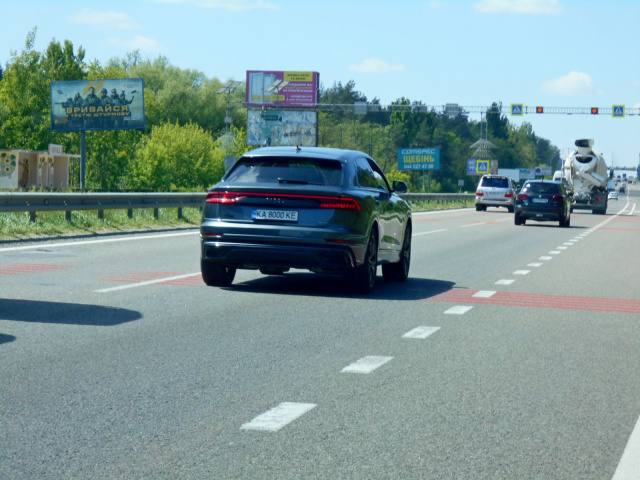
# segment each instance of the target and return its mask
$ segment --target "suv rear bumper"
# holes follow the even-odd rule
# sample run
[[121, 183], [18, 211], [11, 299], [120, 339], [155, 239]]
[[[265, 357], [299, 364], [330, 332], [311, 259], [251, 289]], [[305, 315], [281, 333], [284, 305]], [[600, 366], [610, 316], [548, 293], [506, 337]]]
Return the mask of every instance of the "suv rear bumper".
[[[356, 255], [350, 246], [329, 246], [325, 247], [305, 245], [274, 245], [220, 242], [202, 240], [201, 258], [206, 261], [240, 269], [279, 268], [290, 268], [307, 269], [315, 272], [334, 273], [343, 273], [356, 267]], [[367, 245], [354, 247], [364, 250]]]

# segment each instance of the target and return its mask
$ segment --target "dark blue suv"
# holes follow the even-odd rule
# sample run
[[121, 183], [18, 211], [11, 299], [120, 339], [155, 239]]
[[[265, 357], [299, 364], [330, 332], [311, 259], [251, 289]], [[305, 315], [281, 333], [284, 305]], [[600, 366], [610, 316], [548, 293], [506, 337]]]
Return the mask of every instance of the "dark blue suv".
[[517, 195], [516, 199], [514, 221], [515, 225], [525, 225], [527, 220], [544, 221], [558, 221], [560, 227], [570, 227], [571, 199], [564, 186], [561, 182], [541, 180], [528, 180]]

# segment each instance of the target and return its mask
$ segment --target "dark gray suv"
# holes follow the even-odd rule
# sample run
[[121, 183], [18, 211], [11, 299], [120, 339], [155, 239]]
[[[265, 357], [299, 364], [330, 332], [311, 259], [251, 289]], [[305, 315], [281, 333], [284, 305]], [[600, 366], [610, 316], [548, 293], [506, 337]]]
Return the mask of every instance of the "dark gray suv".
[[558, 221], [560, 227], [570, 227], [571, 199], [562, 182], [542, 180], [527, 180], [517, 195], [515, 210], [514, 221], [515, 225], [525, 225], [527, 220], [544, 221]]
[[353, 289], [361, 294], [373, 291], [379, 264], [385, 279], [402, 281], [407, 280], [410, 262], [412, 226], [410, 206], [398, 194], [407, 192], [407, 184], [397, 181], [390, 185], [380, 168], [370, 156], [358, 151], [312, 147], [265, 147], [248, 152], [240, 158], [218, 184], [209, 190], [204, 206], [201, 227], [201, 268], [203, 280], [209, 286], [227, 286], [232, 283], [237, 269], [257, 269], [264, 274], [282, 275], [292, 268], [304, 269], [319, 273], [344, 275]]

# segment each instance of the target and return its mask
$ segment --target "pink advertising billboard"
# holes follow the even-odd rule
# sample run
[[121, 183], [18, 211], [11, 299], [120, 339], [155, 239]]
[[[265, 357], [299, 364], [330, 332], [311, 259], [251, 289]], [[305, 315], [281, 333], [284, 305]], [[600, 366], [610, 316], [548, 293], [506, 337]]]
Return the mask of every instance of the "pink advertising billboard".
[[246, 84], [246, 106], [293, 107], [315, 107], [317, 103], [317, 95], [319, 83], [319, 72], [281, 71], [247, 71]]

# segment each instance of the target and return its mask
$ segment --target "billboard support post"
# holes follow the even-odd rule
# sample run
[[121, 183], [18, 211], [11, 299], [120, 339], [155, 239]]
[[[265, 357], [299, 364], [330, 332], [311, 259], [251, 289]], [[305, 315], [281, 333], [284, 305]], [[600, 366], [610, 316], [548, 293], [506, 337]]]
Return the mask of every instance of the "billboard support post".
[[86, 154], [86, 145], [85, 130], [81, 130], [80, 134], [81, 136], [80, 141], [81, 139], [81, 154], [79, 170], [79, 177], [80, 175], [79, 182], [80, 190], [83, 191], [85, 190], [85, 176]]

